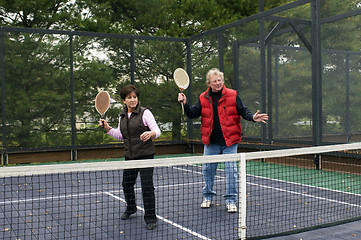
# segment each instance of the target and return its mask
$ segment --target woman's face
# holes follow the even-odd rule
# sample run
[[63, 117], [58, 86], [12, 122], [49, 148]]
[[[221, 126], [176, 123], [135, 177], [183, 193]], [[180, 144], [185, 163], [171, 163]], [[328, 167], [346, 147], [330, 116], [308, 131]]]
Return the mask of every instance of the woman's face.
[[127, 106], [128, 110], [128, 112], [133, 112], [135, 109], [138, 103], [138, 98], [134, 91], [131, 92], [131, 93], [126, 96], [125, 100], [123, 100], [124, 104]]

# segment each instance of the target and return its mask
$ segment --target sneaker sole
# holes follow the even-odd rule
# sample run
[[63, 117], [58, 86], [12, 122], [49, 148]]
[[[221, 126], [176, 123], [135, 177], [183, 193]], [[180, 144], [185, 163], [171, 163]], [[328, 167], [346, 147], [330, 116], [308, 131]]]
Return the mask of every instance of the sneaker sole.
[[213, 205], [215, 204], [213, 203], [212, 201], [208, 207], [208, 205], [202, 206], [202, 205], [201, 203], [201, 208], [209, 208]]
[[236, 213], [238, 209], [236, 208], [238, 207], [232, 208], [228, 208], [228, 205], [227, 208], [228, 213]]

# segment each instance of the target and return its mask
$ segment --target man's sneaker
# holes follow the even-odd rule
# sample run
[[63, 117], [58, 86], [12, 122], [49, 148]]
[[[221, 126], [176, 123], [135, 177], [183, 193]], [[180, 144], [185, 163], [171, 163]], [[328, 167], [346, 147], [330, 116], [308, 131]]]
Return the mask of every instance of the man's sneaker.
[[210, 208], [213, 203], [211, 200], [206, 199], [205, 198], [201, 204], [201, 208]]
[[229, 213], [232, 213], [237, 212], [237, 206], [233, 203], [229, 203], [231, 204], [227, 204], [227, 209]]

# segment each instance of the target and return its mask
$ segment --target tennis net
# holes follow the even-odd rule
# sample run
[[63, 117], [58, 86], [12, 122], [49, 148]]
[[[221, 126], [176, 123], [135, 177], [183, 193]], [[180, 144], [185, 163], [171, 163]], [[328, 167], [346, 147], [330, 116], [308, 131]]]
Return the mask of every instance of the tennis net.
[[[352, 220], [361, 219], [361, 166], [358, 161], [345, 157], [349, 151], [361, 149], [361, 143], [244, 153], [212, 156], [198, 156], [163, 158], [147, 160], [121, 161], [23, 166], [9, 166], [0, 168], [0, 238], [5, 239], [234, 239], [256, 239], [307, 230]], [[137, 212], [126, 220], [119, 219], [126, 207], [122, 184], [123, 169], [154, 168], [154, 183], [156, 200], [157, 228], [153, 230], [147, 230], [144, 220], [144, 210], [142, 190], [139, 177], [135, 186], [135, 191], [137, 202]], [[228, 213], [223, 196], [226, 192], [226, 179], [223, 162], [237, 161], [239, 169], [238, 187], [239, 192], [238, 213]], [[214, 200], [214, 205], [207, 209], [201, 209], [203, 180], [201, 164], [219, 162], [214, 187], [217, 194]], [[322, 169], [314, 169], [314, 155], [322, 156]]]

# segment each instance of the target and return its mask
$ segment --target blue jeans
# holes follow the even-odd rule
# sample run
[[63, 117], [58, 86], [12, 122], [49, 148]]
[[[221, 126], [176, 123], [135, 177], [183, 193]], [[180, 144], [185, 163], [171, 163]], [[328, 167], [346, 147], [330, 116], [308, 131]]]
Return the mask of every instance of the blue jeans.
[[[225, 166], [226, 182], [226, 193], [223, 197], [225, 198], [227, 204], [232, 203], [236, 203], [237, 199], [237, 166], [236, 162], [232, 161], [233, 162], [224, 162]], [[217, 169], [218, 163], [207, 163], [202, 165], [202, 171], [204, 179], [205, 184], [203, 188], [203, 193], [204, 199], [212, 200], [216, 193], [213, 189], [215, 177]], [[228, 147], [226, 146], [222, 146], [214, 144], [208, 145], [210, 146], [204, 145], [204, 155], [234, 154], [237, 153], [238, 143]]]

